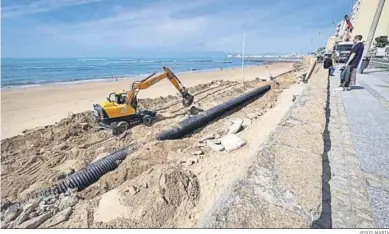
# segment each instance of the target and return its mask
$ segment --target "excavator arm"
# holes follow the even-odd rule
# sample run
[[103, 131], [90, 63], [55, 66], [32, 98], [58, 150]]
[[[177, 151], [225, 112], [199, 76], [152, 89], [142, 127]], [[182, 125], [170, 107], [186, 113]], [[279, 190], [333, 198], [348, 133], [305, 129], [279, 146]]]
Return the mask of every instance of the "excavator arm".
[[168, 78], [169, 80], [172, 84], [180, 93], [182, 95], [183, 101], [182, 101], [184, 106], [190, 106], [193, 102], [194, 97], [188, 93], [188, 91], [183, 85], [178, 78], [169, 68], [165, 67], [163, 67], [164, 72], [163, 73], [156, 76], [153, 76], [156, 74], [154, 73], [148, 77], [140, 81], [137, 81], [133, 83], [132, 88], [128, 95], [127, 104], [131, 104], [133, 100], [136, 96], [139, 90], [146, 89], [150, 87], [158, 82], [163, 79]]

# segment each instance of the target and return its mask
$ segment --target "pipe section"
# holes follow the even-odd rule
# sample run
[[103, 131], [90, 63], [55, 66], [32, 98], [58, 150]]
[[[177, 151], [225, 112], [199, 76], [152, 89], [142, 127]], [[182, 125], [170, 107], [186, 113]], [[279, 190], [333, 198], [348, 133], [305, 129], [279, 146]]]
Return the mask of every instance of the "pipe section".
[[169, 140], [181, 138], [186, 135], [192, 132], [196, 129], [205, 125], [212, 121], [221, 116], [225, 113], [245, 104], [259, 97], [271, 89], [271, 85], [266, 85], [259, 88], [253, 90], [249, 92], [210, 109], [195, 116], [186, 119], [178, 123], [178, 126], [162, 131], [157, 137], [158, 140]]

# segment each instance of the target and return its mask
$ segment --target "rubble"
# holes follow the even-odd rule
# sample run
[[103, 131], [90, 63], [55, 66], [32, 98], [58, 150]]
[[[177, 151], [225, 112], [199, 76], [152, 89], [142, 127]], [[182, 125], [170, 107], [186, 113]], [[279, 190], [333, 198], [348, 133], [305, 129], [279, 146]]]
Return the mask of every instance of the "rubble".
[[239, 119], [233, 119], [232, 121], [232, 125], [230, 126], [227, 134], [234, 134], [238, 132], [240, 130], [243, 123], [243, 120]]
[[44, 227], [48, 228], [52, 227], [60, 223], [68, 220], [73, 211], [71, 207], [69, 207], [65, 209], [58, 213], [53, 217], [51, 219], [47, 220], [47, 224], [45, 223]]
[[214, 142], [210, 141], [207, 142], [208, 147], [212, 149], [212, 150], [216, 152], [223, 151], [224, 149], [225, 148], [221, 145], [215, 144]]
[[245, 145], [246, 143], [237, 136], [233, 134], [230, 134], [225, 136], [221, 139], [221, 143], [223, 147], [224, 147], [227, 152], [230, 152], [239, 148]]

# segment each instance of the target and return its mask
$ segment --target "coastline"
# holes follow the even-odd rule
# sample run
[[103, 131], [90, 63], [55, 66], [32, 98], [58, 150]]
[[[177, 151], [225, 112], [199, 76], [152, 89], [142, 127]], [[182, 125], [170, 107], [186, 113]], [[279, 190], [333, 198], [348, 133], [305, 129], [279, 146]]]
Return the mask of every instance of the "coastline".
[[[17, 88], [2, 88], [2, 120], [1, 139], [8, 138], [20, 134], [25, 130], [44, 126], [52, 124], [68, 116], [69, 113], [77, 113], [92, 109], [92, 104], [101, 102], [109, 93], [120, 90], [129, 89], [133, 80], [144, 77], [135, 76], [116, 80], [106, 80], [94, 82], [52, 84]], [[190, 87], [196, 85], [209, 82], [213, 80], [229, 80], [231, 81], [242, 80], [242, 75], [240, 67], [226, 68], [222, 70], [216, 69], [201, 70], [175, 73], [186, 87]], [[293, 68], [293, 62], [277, 62], [267, 65], [255, 65], [245, 67], [244, 80], [251, 80], [260, 77], [276, 76], [285, 72]], [[143, 90], [138, 95], [139, 98], [154, 98], [162, 96], [174, 95], [177, 91], [168, 81], [161, 81], [149, 89]]]

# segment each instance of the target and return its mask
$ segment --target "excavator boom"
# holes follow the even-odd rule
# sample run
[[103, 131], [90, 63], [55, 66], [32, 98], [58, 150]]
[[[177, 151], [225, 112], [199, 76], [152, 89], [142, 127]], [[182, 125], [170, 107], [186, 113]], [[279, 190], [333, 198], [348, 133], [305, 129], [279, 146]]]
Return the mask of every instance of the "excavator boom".
[[189, 94], [187, 89], [186, 89], [178, 78], [169, 68], [165, 67], [163, 67], [164, 72], [163, 73], [156, 76], [155, 75], [154, 77], [155, 73], [144, 79], [143, 80], [134, 82], [131, 90], [129, 93], [127, 102], [130, 103], [132, 102], [133, 98], [135, 98], [137, 91], [143, 89], [147, 89], [161, 80], [168, 78], [168, 79], [177, 90], [179, 91], [182, 96], [183, 100], [183, 105], [187, 107], [191, 105], [192, 104], [194, 99], [193, 96]]

